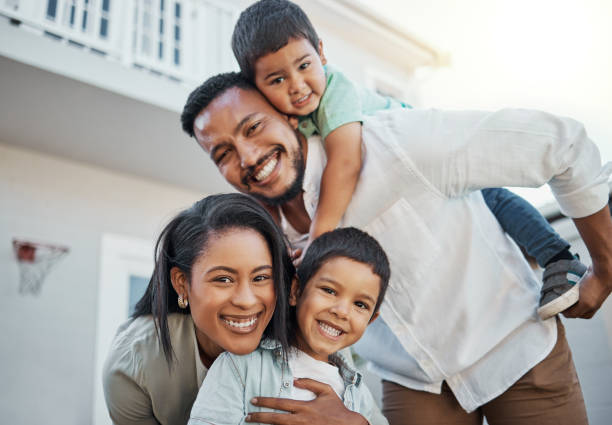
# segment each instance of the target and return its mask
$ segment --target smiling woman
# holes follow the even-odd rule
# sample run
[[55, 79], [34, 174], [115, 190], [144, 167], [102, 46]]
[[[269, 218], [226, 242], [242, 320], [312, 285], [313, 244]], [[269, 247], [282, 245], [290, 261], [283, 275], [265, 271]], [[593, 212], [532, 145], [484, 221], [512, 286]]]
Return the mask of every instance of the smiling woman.
[[129, 321], [120, 326], [105, 364], [103, 375], [105, 397], [111, 418], [115, 424], [165, 424], [186, 423], [200, 385], [213, 361], [224, 351], [245, 355], [256, 349], [263, 336], [273, 338], [283, 345], [288, 346], [284, 328], [286, 320], [288, 286], [294, 271], [282, 234], [269, 214], [253, 198], [238, 194], [210, 195], [178, 215], [164, 228], [157, 242], [155, 268], [147, 289]]

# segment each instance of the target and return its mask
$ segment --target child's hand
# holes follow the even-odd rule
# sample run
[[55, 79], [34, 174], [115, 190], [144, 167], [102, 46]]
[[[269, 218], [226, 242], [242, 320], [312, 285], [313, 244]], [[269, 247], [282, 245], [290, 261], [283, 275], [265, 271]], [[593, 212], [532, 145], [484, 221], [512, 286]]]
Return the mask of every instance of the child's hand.
[[296, 268], [300, 265], [303, 258], [303, 254], [307, 251], [304, 249], [299, 248], [294, 250], [291, 253], [291, 258], [293, 263]]

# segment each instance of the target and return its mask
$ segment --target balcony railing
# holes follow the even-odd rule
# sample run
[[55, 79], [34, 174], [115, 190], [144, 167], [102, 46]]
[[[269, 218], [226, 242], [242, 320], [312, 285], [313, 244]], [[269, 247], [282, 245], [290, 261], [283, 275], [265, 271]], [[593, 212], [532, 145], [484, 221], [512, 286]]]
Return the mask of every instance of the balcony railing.
[[25, 28], [65, 43], [131, 66], [144, 69], [190, 85], [200, 82], [212, 74], [237, 69], [230, 47], [231, 32], [240, 10], [240, 1], [223, 0], [0, 0], [0, 13]]

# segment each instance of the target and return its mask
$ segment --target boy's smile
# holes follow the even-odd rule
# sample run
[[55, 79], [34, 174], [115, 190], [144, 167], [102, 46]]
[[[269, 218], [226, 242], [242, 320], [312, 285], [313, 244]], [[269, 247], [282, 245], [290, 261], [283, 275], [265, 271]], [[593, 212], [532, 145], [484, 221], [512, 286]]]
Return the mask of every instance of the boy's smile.
[[380, 290], [380, 277], [374, 273], [371, 266], [343, 257], [335, 257], [326, 261], [307, 283], [302, 294], [297, 294], [297, 282], [293, 283], [290, 300], [290, 304], [295, 306], [299, 331], [297, 337], [297, 347], [315, 359], [326, 361], [329, 355], [356, 342], [363, 334], [368, 324], [376, 318], [379, 313], [373, 314]]
[[286, 45], [277, 51], [261, 57], [255, 63], [255, 85], [276, 108], [285, 114], [301, 116], [307, 115], [317, 109], [326, 86], [326, 78], [323, 66], [326, 62], [321, 42], [317, 51], [306, 38], [292, 38]]

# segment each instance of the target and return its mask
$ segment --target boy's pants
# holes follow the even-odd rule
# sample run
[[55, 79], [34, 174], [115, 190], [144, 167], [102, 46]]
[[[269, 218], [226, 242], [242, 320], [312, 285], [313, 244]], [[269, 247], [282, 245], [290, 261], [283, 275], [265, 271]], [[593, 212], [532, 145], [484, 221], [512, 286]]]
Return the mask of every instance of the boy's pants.
[[558, 337], [552, 352], [501, 395], [468, 415], [459, 405], [449, 387], [444, 382], [441, 395], [409, 389], [388, 381], [383, 381], [383, 413], [387, 418], [390, 425], [438, 425], [446, 424], [469, 425], [481, 425], [485, 416], [490, 425], [587, 425], [588, 421], [582, 393], [565, 335], [565, 331], [561, 322], [557, 317]]

